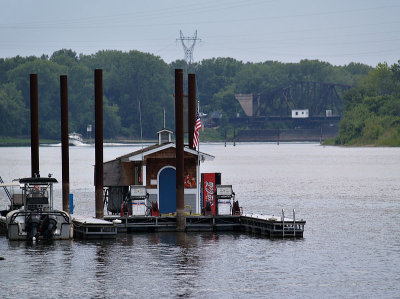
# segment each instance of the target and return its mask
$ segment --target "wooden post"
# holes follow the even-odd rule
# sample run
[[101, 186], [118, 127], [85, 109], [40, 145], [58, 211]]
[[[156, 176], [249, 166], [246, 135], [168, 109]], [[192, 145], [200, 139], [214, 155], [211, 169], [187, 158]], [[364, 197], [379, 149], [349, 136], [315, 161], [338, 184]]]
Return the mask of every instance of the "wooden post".
[[322, 126], [321, 124], [320, 129], [320, 144], [322, 144], [323, 139]]
[[39, 137], [38, 114], [38, 74], [30, 74], [30, 105], [31, 127], [31, 177], [39, 176]]
[[176, 145], [176, 219], [177, 231], [184, 231], [186, 226], [184, 211], [184, 135], [183, 112], [183, 101], [184, 97], [183, 92], [183, 69], [175, 69], [175, 123]]
[[277, 145], [279, 145], [280, 139], [280, 127], [278, 127], [277, 134]]
[[96, 218], [104, 219], [104, 212], [103, 189], [103, 88], [102, 84], [103, 82], [102, 69], [95, 69], [95, 206]]
[[294, 237], [296, 237], [296, 226], [295, 213], [295, 209], [293, 209], [293, 221], [294, 233]]
[[62, 147], [61, 145], [62, 157], [62, 207], [63, 211], [68, 212], [70, 211], [69, 204], [70, 182], [69, 181], [69, 151], [68, 128], [68, 92], [67, 75], [60, 75], [60, 96], [61, 118], [61, 139]]
[[227, 132], [225, 127], [224, 136], [224, 147], [226, 147], [226, 146]]

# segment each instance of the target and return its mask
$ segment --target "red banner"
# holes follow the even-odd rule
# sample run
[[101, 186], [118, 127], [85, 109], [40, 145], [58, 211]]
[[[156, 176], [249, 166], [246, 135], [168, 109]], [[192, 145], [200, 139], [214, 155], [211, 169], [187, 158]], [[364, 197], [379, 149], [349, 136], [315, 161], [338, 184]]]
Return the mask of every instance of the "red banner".
[[211, 207], [212, 216], [216, 214], [216, 210], [215, 195], [214, 195], [216, 183], [216, 178], [215, 173], [204, 173], [203, 176], [203, 187], [202, 185], [203, 191], [203, 205], [206, 211], [208, 207], [212, 206]]

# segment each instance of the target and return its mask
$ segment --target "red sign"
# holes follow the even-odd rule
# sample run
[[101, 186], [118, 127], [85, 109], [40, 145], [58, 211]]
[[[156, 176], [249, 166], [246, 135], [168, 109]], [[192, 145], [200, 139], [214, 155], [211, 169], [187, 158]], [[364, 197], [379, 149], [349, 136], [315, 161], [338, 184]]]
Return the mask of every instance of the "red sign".
[[214, 191], [215, 193], [216, 180], [215, 173], [204, 173], [203, 176], [203, 187], [202, 185], [203, 191], [203, 206], [206, 212], [209, 207], [211, 207], [211, 211], [212, 215], [216, 215], [216, 205]]

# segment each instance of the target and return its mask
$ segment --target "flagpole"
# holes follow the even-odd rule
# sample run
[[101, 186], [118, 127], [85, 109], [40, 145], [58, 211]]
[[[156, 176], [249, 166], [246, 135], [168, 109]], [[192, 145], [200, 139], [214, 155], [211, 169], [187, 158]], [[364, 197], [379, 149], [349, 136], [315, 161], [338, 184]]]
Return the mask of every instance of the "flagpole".
[[[200, 156], [199, 151], [200, 141], [199, 136], [201, 135], [198, 135], [197, 153], [197, 160], [198, 165], [197, 170], [197, 194], [199, 206], [199, 210], [201, 213], [201, 205], [200, 190], [201, 186], [200, 183], [201, 179], [200, 164]], [[197, 114], [195, 115], [199, 115], [199, 100], [197, 102]], [[197, 116], [199, 117], [201, 116]], [[196, 121], [197, 123], [197, 120]]]

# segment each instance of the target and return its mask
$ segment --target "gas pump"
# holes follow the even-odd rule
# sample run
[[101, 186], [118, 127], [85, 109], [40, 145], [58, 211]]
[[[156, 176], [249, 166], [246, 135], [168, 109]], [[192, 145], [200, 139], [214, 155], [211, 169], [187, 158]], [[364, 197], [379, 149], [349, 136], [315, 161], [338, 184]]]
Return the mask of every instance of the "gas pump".
[[146, 215], [147, 205], [147, 203], [149, 195], [147, 192], [146, 187], [141, 185], [131, 185], [130, 188], [130, 194], [129, 192], [132, 213], [130, 214], [133, 215], [142, 215], [142, 216]]
[[216, 199], [217, 205], [218, 215], [231, 215], [232, 213], [232, 206], [235, 195], [235, 194], [232, 189], [232, 185], [217, 185], [215, 195], [216, 193]]

